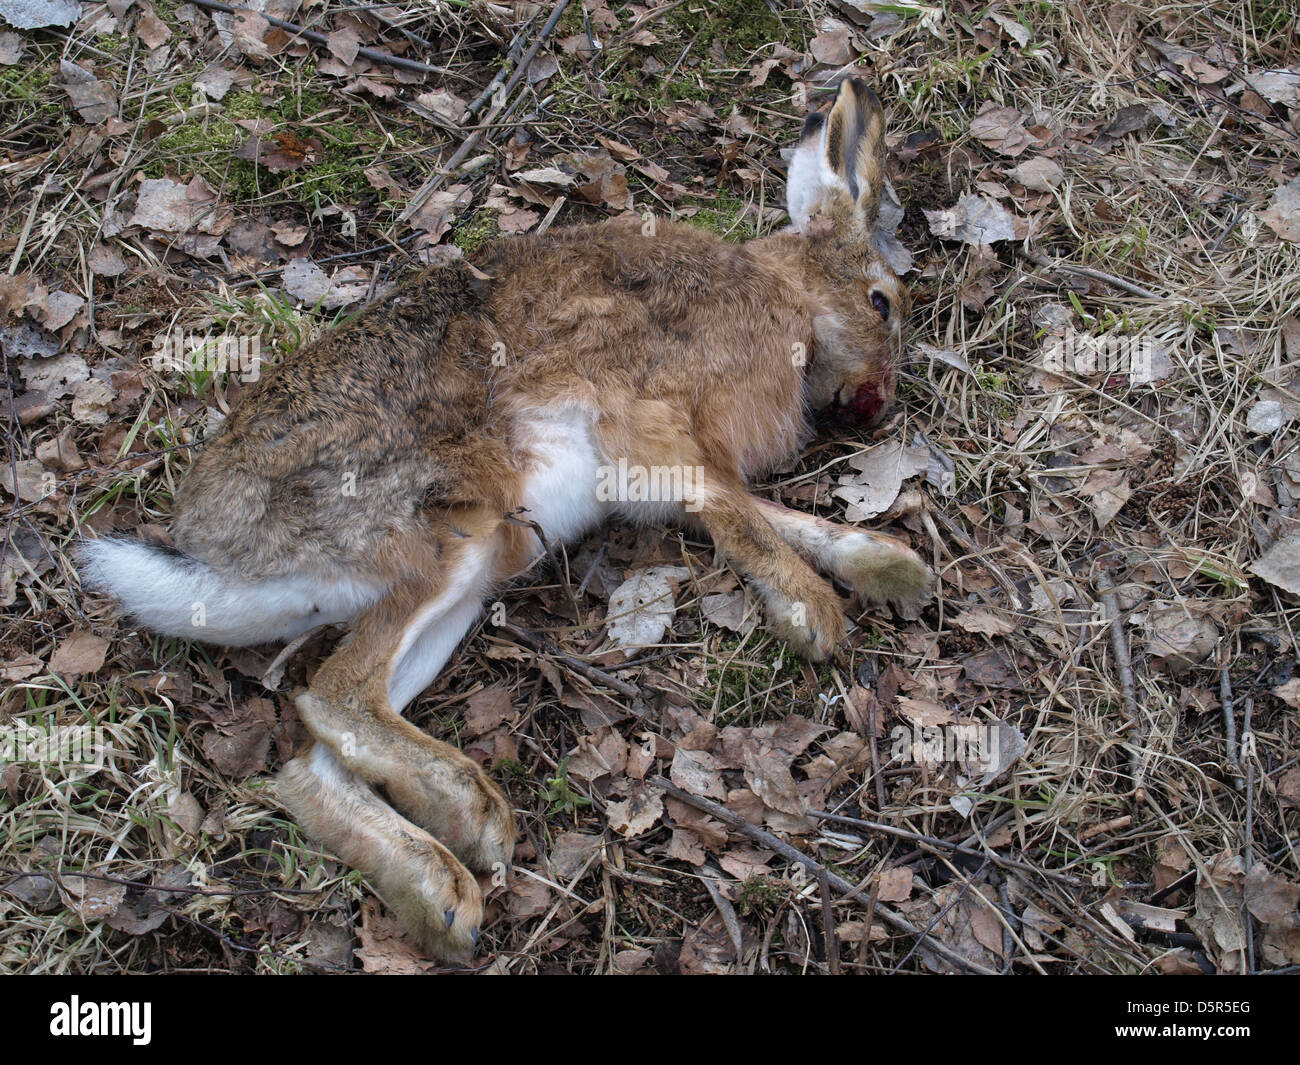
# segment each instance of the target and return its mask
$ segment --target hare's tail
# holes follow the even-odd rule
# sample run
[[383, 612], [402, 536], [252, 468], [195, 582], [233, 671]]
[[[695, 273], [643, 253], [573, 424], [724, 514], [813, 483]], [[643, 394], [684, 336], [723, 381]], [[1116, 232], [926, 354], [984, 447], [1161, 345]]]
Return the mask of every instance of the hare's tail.
[[80, 541], [75, 552], [84, 587], [110, 595], [138, 623], [157, 632], [224, 646], [248, 646], [290, 639], [318, 625], [348, 621], [382, 594], [380, 587], [346, 578], [326, 580], [306, 575], [292, 575], [253, 582], [221, 572], [206, 563], [170, 548], [121, 537]]

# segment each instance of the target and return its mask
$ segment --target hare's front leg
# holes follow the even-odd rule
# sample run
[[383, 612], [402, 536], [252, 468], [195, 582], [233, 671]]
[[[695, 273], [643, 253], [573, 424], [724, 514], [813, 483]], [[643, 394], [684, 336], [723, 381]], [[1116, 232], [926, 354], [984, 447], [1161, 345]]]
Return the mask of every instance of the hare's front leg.
[[765, 601], [769, 626], [807, 657], [817, 662], [831, 655], [845, 635], [843, 603], [831, 588], [770, 524], [758, 502], [737, 479], [706, 473], [695, 497], [686, 507], [687, 515], [693, 514], [711, 537], [718, 549], [738, 566]]
[[781, 537], [809, 561], [853, 589], [864, 603], [871, 605], [891, 604], [906, 610], [918, 606], [930, 597], [933, 577], [928, 567], [913, 550], [894, 537], [873, 531], [842, 526], [824, 519], [791, 510], [771, 501], [759, 500], [763, 515]]

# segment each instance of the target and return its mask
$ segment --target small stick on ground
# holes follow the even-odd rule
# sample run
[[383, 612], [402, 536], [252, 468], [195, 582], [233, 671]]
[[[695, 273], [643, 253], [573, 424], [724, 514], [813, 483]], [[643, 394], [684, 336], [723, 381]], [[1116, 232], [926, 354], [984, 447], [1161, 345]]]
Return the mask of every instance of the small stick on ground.
[[1245, 782], [1242, 775], [1242, 769], [1238, 754], [1237, 732], [1234, 713], [1233, 696], [1228, 668], [1226, 664], [1221, 670], [1220, 681], [1220, 694], [1225, 730], [1225, 741], [1228, 761], [1233, 771], [1233, 785], [1239, 791], [1245, 791]]
[[282, 681], [285, 667], [292, 656], [312, 637], [328, 626], [321, 625], [308, 630], [289, 642], [276, 656], [266, 670], [261, 680], [261, 685], [270, 691], [276, 691]]
[[589, 680], [610, 688], [628, 698], [633, 698], [640, 694], [639, 689], [634, 685], [619, 679], [591, 664], [564, 653], [560, 649], [540, 635], [531, 631], [509, 623], [504, 623], [495, 627], [537, 651], [554, 658], [569, 670], [578, 674]]
[[824, 868], [819, 875], [822, 914], [823, 932], [827, 962], [831, 975], [839, 975], [841, 970], [839, 955], [839, 946], [836, 931], [836, 926], [828, 872]]
[[1089, 267], [1078, 266], [1057, 260], [1052, 260], [1040, 251], [1028, 252], [1026, 257], [1039, 266], [1084, 277], [1105, 283], [1140, 298], [1161, 301], [1168, 298], [1115, 275]]
[[[1000, 855], [992, 849], [980, 850], [947, 840], [882, 823], [819, 810], [809, 810], [807, 815], [823, 820], [827, 820], [912, 841], [938, 851], [946, 851], [967, 857], [990, 861], [998, 867], [1015, 870], [1051, 879], [1068, 886], [1079, 887], [1085, 883], [1080, 878], [1039, 867]], [[905, 859], [899, 859], [900, 866], [908, 863]]]
[[[232, 6], [212, 0], [193, 0], [197, 7], [232, 15], [243, 12], [258, 14], [270, 24], [319, 45], [328, 45], [328, 36], [273, 16], [255, 12], [246, 7]], [[448, 75], [457, 75], [451, 69], [401, 57], [368, 47], [359, 47], [356, 55], [381, 64], [424, 73]]]
[[1130, 761], [1130, 774], [1132, 778], [1134, 799], [1140, 803], [1144, 797], [1144, 767], [1141, 755], [1144, 736], [1141, 730], [1130, 654], [1123, 628], [1123, 620], [1113, 583], [1104, 569], [1098, 569], [1096, 583], [1107, 617], [1112, 648], [1120, 681], [1123, 706], [1129, 724], [1131, 748]]
[[[754, 841], [805, 867], [818, 876], [826, 875], [831, 886], [845, 896], [855, 892], [855, 886], [817, 861], [762, 829], [755, 826], [718, 803], [683, 791], [663, 777], [654, 777], [651, 782], [669, 795], [718, 819]], [[878, 903], [875, 910], [883, 921], [898, 931], [915, 938], [927, 949], [966, 971], [982, 975], [996, 975], [993, 970], [962, 956], [907, 920], [894, 910]]]
[[[411, 218], [448, 175], [453, 173], [479, 142], [486, 127], [480, 126], [464, 141], [448, 161], [413, 194], [397, 221], [405, 222]], [[499, 102], [489, 113], [484, 123], [490, 123], [498, 112], [504, 108], [504, 103], [524, 76], [537, 53], [549, 37], [569, 4], [570, 0], [559, 0], [536, 39], [521, 59], [513, 74], [500, 90]]]
[[741, 963], [744, 954], [743, 937], [738, 918], [732, 905], [721, 893], [718, 884], [722, 877], [721, 871], [710, 865], [705, 865], [702, 870], [703, 875], [701, 878], [715, 905], [722, 919], [735, 948], [737, 964]]
[[[1254, 735], [1252, 729], [1253, 699], [1246, 698], [1244, 708], [1241, 757], [1245, 761], [1246, 781], [1245, 799], [1246, 805], [1243, 852], [1245, 871], [1248, 877], [1253, 864], [1253, 842], [1254, 822], [1253, 795], [1255, 779]], [[1243, 913], [1247, 942], [1247, 972], [1253, 975], [1256, 971], [1256, 955], [1253, 917], [1243, 903]]]

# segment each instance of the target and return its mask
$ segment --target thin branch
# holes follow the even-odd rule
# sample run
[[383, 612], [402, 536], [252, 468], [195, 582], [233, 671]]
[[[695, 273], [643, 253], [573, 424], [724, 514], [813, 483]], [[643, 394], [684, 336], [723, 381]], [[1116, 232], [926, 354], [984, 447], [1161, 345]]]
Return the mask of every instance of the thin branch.
[[1104, 569], [1098, 569], [1096, 583], [1107, 617], [1112, 648], [1120, 681], [1123, 706], [1130, 730], [1130, 770], [1135, 800], [1141, 803], [1144, 792], [1144, 768], [1141, 751], [1145, 738], [1140, 727], [1140, 717], [1135, 694], [1135, 685], [1129, 649], [1123, 627], [1123, 620], [1113, 583]]
[[[818, 876], [826, 875], [831, 886], [842, 895], [855, 894], [855, 886], [839, 875], [830, 871], [822, 864], [766, 831], [755, 826], [718, 803], [683, 791], [663, 777], [654, 777], [651, 782], [671, 796], [720, 820], [744, 835], [790, 860], [802, 865]], [[900, 932], [914, 937], [928, 949], [961, 968], [980, 975], [997, 975], [994, 971], [961, 955], [910, 922], [897, 912], [877, 902], [876, 911], [882, 920]]]
[[[460, 146], [448, 161], [413, 194], [397, 221], [402, 222], [408, 221], [447, 177], [454, 172], [459, 165], [477, 145], [483, 134], [483, 127], [474, 131]], [[526, 73], [532, 61], [558, 23], [571, 0], [559, 0], [536, 39], [522, 58], [511, 77], [500, 90], [499, 101], [490, 112], [486, 121], [490, 123], [497, 113], [504, 109], [504, 103]]]
[[628, 698], [633, 698], [640, 694], [640, 690], [636, 686], [615, 677], [599, 668], [563, 652], [555, 645], [540, 635], [527, 629], [508, 623], [503, 623], [494, 627], [541, 653], [554, 658], [569, 670], [578, 674], [591, 681], [606, 686]]
[[[246, 13], [258, 15], [271, 25], [301, 37], [315, 44], [328, 46], [328, 39], [326, 35], [284, 20], [239, 6], [232, 6], [212, 0], [193, 0], [196, 6], [226, 14]], [[369, 47], [359, 47], [357, 55], [373, 62], [427, 74], [456, 75], [451, 69], [401, 57]]]

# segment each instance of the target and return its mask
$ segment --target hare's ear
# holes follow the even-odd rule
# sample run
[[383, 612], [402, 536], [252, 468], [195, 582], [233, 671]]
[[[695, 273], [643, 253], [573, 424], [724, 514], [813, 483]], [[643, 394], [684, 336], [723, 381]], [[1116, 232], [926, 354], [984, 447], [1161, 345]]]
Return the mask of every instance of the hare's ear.
[[883, 185], [886, 153], [884, 112], [876, 93], [860, 79], [850, 77], [841, 82], [835, 103], [827, 114], [809, 115], [789, 167], [787, 195], [790, 215], [797, 231], [806, 231], [813, 216], [820, 213], [839, 222], [847, 211], [851, 226], [864, 236], [871, 233], [877, 221]]

